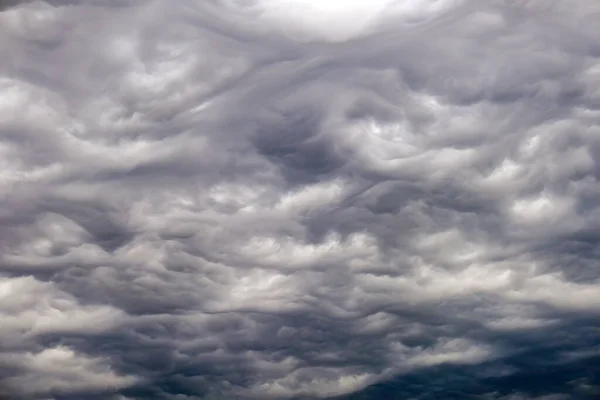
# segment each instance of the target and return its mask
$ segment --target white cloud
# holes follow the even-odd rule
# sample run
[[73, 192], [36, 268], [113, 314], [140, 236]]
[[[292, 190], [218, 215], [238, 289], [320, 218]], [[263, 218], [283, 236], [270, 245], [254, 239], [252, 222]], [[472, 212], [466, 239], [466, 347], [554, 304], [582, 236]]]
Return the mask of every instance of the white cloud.
[[120, 389], [136, 383], [136, 378], [129, 376], [120, 376], [111, 371], [109, 367], [100, 359], [86, 357], [78, 354], [66, 347], [47, 348], [37, 353], [28, 353], [21, 356], [19, 362], [29, 371], [25, 375], [9, 379], [7, 383], [24, 389], [28, 394], [47, 393], [67, 394], [81, 392], [90, 392]]

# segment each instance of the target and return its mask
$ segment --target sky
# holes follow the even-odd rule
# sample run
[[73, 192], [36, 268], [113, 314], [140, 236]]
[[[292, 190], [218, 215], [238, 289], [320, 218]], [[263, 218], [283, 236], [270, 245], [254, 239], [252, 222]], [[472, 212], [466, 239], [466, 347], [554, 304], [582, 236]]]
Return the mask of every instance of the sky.
[[39, 400], [313, 400], [401, 400], [466, 399], [493, 400], [582, 400], [600, 397], [600, 2], [593, 0], [95, 0], [9, 1], [0, 9], [0, 384], [11, 398]]

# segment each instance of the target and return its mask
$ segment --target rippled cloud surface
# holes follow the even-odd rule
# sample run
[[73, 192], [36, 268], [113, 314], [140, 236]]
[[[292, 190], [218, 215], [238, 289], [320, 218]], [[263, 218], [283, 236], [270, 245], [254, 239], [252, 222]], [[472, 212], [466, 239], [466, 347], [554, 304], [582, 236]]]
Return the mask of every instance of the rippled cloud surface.
[[0, 379], [9, 390], [37, 400], [350, 399], [420, 399], [545, 400], [592, 399], [600, 392], [600, 4], [593, 0], [80, 0], [20, 1], [3, 1], [0, 24]]

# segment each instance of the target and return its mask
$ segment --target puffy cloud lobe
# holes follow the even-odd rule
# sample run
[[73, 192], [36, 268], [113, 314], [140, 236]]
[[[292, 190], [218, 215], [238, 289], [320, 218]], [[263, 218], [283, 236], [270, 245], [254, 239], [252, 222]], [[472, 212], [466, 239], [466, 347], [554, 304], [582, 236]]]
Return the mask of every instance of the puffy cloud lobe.
[[[0, 224], [0, 303], [3, 374], [8, 384], [36, 398], [263, 398], [322, 397], [345, 394], [384, 380], [454, 364], [471, 374], [475, 365], [515, 373], [548, 360], [537, 355], [542, 348], [559, 366], [597, 355], [588, 350], [599, 334], [589, 324], [600, 312], [597, 260], [598, 203], [599, 39], [594, 28], [600, 20], [600, 9], [591, 1], [556, 2], [392, 1], [367, 2], [255, 1], [55, 1], [22, 2], [0, 12], [0, 52], [11, 55], [0, 60]], [[566, 393], [529, 394], [517, 388], [514, 393], [491, 393], [492, 398], [559, 398]], [[579, 381], [579, 387], [594, 387], [595, 382]]]

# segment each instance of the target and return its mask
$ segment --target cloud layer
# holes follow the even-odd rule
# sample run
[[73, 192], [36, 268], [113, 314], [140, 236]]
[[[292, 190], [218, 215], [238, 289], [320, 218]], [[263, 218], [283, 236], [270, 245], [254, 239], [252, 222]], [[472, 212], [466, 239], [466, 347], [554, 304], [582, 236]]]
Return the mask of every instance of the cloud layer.
[[[436, 375], [440, 368], [458, 368], [460, 375], [490, 380], [524, 375], [528, 369], [549, 363], [558, 369], [599, 356], [600, 271], [598, 267], [600, 220], [600, 34], [600, 7], [593, 1], [499, 1], [440, 0], [323, 2], [304, 0], [139, 0], [82, 1], [58, 0], [12, 3], [0, 17], [0, 97], [0, 373], [6, 385], [35, 399], [251, 399], [322, 398], [347, 394], [387, 380]], [[510, 393], [480, 390], [483, 399], [560, 399], [594, 392], [599, 376], [587, 370], [572, 373], [569, 389], [535, 395], [518, 386]], [[426, 384], [405, 396], [431, 395]], [[435, 380], [441, 390], [452, 385]]]

